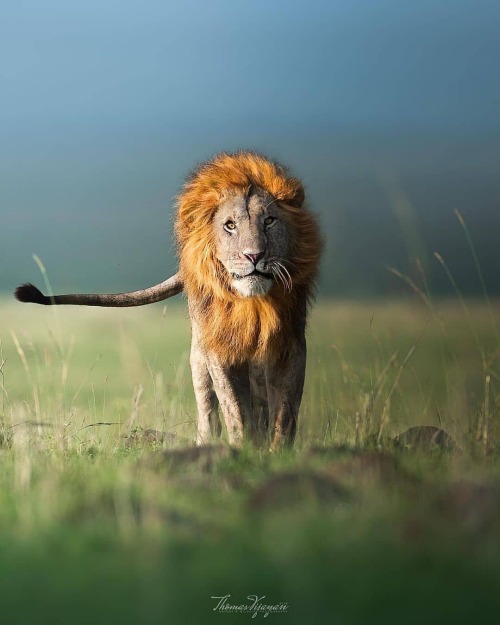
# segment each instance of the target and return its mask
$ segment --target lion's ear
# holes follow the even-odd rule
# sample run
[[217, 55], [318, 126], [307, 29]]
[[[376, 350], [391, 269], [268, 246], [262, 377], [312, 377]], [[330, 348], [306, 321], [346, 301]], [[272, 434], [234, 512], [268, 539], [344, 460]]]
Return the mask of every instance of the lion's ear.
[[297, 179], [297, 184], [295, 193], [292, 199], [288, 203], [294, 207], [301, 208], [303, 203], [305, 199], [305, 192], [303, 187]]

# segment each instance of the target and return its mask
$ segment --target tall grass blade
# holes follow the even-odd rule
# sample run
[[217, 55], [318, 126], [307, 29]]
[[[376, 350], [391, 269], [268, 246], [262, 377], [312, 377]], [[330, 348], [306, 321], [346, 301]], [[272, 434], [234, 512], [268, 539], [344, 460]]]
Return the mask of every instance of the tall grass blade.
[[463, 217], [459, 210], [455, 209], [455, 214], [464, 232], [469, 248], [471, 252], [482, 289], [484, 299], [487, 304], [491, 319], [492, 327], [498, 344], [500, 341], [500, 337], [494, 315], [486, 285], [476, 249], [469, 230]]

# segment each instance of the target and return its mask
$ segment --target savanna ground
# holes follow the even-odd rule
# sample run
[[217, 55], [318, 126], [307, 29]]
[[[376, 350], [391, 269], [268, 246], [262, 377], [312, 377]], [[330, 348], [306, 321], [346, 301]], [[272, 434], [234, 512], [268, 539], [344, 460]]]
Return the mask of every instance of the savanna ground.
[[[309, 358], [306, 384], [296, 448], [275, 453], [246, 447], [236, 455], [223, 445], [198, 456], [185, 450], [195, 437], [195, 412], [188, 360], [189, 328], [183, 303], [124, 310], [48, 308], [19, 304], [6, 298], [0, 302], [1, 371], [0, 526], [0, 610], [4, 623], [227, 623], [248, 621], [253, 614], [215, 611], [217, 597], [230, 595], [230, 604], [250, 604], [249, 595], [265, 596], [261, 603], [289, 605], [285, 614], [269, 614], [268, 621], [292, 623], [458, 623], [493, 619], [500, 608], [500, 463], [499, 459], [500, 343], [495, 326], [500, 310], [497, 303], [451, 301], [425, 305], [421, 300], [318, 303], [308, 331]], [[443, 449], [440, 441], [394, 445], [393, 436], [419, 423], [443, 428], [454, 438], [455, 449]]]

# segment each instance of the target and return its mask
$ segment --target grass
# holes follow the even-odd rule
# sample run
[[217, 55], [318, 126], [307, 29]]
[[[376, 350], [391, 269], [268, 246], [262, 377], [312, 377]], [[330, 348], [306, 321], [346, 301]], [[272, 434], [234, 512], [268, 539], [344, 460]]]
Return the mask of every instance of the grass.
[[[126, 446], [126, 436], [150, 429], [176, 434], [174, 447], [185, 448], [195, 437], [195, 410], [188, 362], [189, 328], [182, 304], [123, 310], [36, 307], [0, 301], [0, 420], [0, 584], [4, 622], [37, 623], [231, 623], [252, 619], [252, 614], [215, 612], [216, 598], [229, 594], [232, 604], [249, 603], [248, 595], [264, 596], [269, 604], [289, 603], [286, 614], [269, 614], [268, 619], [290, 623], [377, 623], [464, 622], [493, 615], [499, 609], [500, 549], [500, 477], [498, 415], [500, 403], [498, 344], [492, 319], [498, 318], [498, 304], [439, 302], [429, 307], [416, 301], [320, 302], [310, 323], [307, 380], [296, 447], [276, 454], [245, 447], [236, 458], [221, 452], [210, 465], [173, 456], [165, 462], [160, 442]], [[441, 426], [454, 437], [460, 452], [394, 450], [392, 436], [417, 423]]]

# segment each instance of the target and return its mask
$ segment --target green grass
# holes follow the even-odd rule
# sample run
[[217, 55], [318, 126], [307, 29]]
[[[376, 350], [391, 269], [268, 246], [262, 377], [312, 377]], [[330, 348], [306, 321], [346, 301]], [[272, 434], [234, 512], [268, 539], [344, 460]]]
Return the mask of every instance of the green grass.
[[[320, 303], [314, 310], [309, 328], [307, 380], [296, 447], [276, 454], [245, 447], [237, 458], [223, 458], [207, 470], [197, 463], [156, 465], [161, 444], [127, 449], [124, 436], [148, 428], [176, 434], [179, 449], [195, 438], [195, 411], [188, 360], [189, 327], [183, 305], [153, 306], [144, 309], [108, 310], [27, 306], [4, 300], [0, 303], [1, 373], [0, 420], [0, 583], [3, 620], [7, 623], [227, 623], [248, 621], [252, 615], [215, 613], [213, 596], [231, 595], [231, 603], [247, 603], [247, 595], [265, 595], [268, 604], [289, 603], [287, 614], [269, 614], [268, 620], [291, 623], [454, 623], [484, 620], [500, 608], [500, 479], [498, 411], [500, 392], [497, 338], [487, 305], [466, 301], [466, 312], [455, 302], [442, 302], [432, 309], [413, 301]], [[416, 423], [442, 426], [457, 440], [460, 453], [393, 451], [389, 438]], [[358, 468], [352, 449], [378, 450], [395, 470]], [[312, 454], [309, 448], [340, 446], [346, 449]]]

